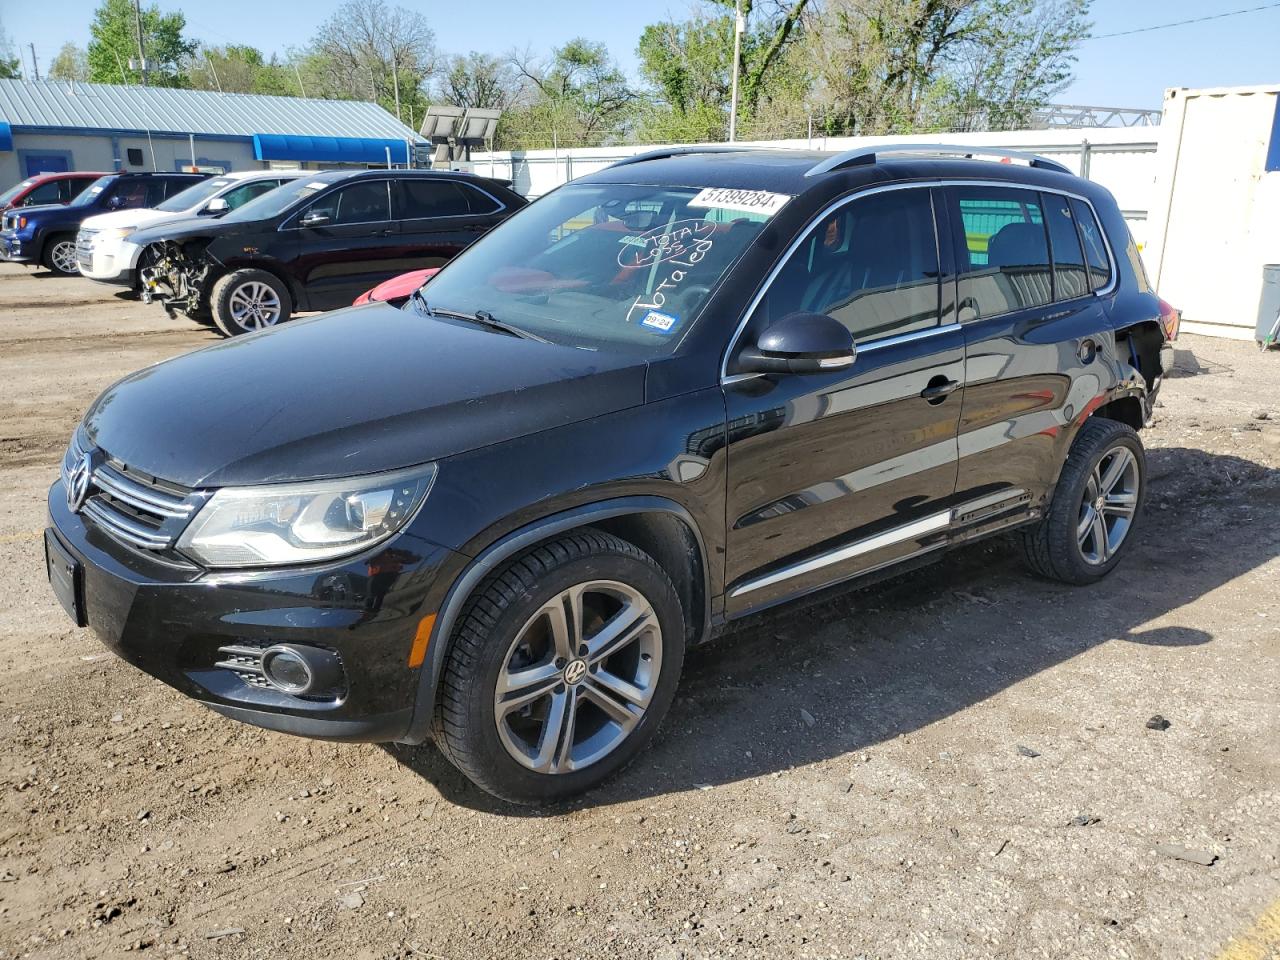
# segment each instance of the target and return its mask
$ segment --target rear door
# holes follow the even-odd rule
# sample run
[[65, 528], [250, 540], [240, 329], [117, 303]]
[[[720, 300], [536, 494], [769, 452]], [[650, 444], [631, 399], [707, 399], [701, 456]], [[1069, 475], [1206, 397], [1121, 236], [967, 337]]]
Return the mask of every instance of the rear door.
[[442, 178], [406, 177], [398, 180], [393, 191], [393, 216], [398, 223], [402, 254], [406, 259], [405, 271], [442, 266], [499, 222], [504, 207], [497, 199], [470, 184]]
[[966, 347], [965, 386], [959, 434], [958, 500], [983, 499], [987, 504], [968, 518], [975, 522], [997, 522], [1002, 514], [1015, 521], [1026, 509], [1041, 505], [1054, 484], [1065, 453], [1066, 428], [1111, 381], [1100, 349], [1109, 327], [1102, 300], [1095, 293], [1110, 284], [1110, 270], [1090, 275], [1082, 247], [1076, 212], [1089, 206], [1058, 193], [976, 184], [950, 187], [947, 192], [957, 251], [957, 298]]
[[954, 319], [948, 248], [935, 231], [935, 207], [942, 199], [926, 186], [857, 197], [816, 221], [770, 281], [739, 345], [753, 344], [767, 325], [793, 312], [826, 313], [849, 327], [858, 348], [853, 368], [807, 375], [733, 375], [732, 358], [724, 382], [728, 421], [727, 558], [728, 614], [736, 615], [944, 544], [951, 520], [950, 499], [955, 491], [958, 426], [964, 365], [963, 337]]
[[344, 185], [320, 196], [289, 221], [288, 228], [297, 230], [298, 250], [294, 273], [305, 292], [308, 309], [327, 310], [349, 305], [364, 291], [409, 268], [403, 266], [396, 229], [390, 217], [390, 191], [392, 184], [388, 179], [367, 179]]

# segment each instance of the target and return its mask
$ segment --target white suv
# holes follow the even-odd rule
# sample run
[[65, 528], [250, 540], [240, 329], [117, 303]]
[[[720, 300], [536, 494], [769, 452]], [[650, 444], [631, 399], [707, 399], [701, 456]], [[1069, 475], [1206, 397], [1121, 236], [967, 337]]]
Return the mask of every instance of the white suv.
[[152, 208], [121, 210], [89, 217], [82, 223], [77, 239], [77, 257], [82, 275], [99, 282], [137, 287], [144, 249], [128, 239], [135, 231], [197, 216], [217, 217], [301, 175], [302, 171], [259, 170], [230, 173], [203, 180]]

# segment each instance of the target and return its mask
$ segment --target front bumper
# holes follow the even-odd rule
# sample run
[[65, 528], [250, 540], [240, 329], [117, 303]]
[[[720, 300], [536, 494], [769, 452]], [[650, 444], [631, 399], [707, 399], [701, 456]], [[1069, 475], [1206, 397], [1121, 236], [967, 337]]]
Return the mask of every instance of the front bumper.
[[24, 245], [22, 240], [12, 232], [0, 233], [0, 260], [19, 263], [30, 263], [34, 261], [33, 257], [24, 252]]
[[[385, 742], [407, 736], [417, 696], [420, 669], [407, 666], [420, 620], [434, 610], [448, 584], [441, 571], [459, 565], [461, 557], [404, 532], [370, 554], [334, 567], [215, 574], [123, 545], [67, 507], [62, 480], [49, 491], [49, 521], [54, 537], [79, 565], [84, 618], [105, 645], [124, 660], [225, 716], [277, 731], [322, 739]], [[218, 650], [229, 645], [263, 646], [277, 643], [308, 645], [337, 652], [345, 672], [345, 691], [332, 699], [306, 699], [250, 682], [242, 675], [215, 664], [228, 658]]]
[[99, 282], [120, 285], [133, 286], [136, 279], [136, 264], [141, 250], [136, 245], [124, 241], [109, 245], [98, 243], [77, 242], [77, 257], [81, 275]]

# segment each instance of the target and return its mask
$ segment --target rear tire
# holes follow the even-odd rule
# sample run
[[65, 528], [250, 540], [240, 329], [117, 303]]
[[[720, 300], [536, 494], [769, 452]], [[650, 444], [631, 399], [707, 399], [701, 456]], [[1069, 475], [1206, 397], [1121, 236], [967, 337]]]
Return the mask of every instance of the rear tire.
[[44, 266], [52, 272], [60, 276], [70, 276], [80, 274], [76, 249], [76, 240], [73, 234], [61, 234], [53, 237], [46, 243], [41, 259]]
[[437, 701], [436, 740], [445, 756], [482, 789], [505, 800], [525, 804], [555, 802], [593, 788], [627, 764], [651, 739], [674, 697], [684, 655], [684, 618], [679, 598], [667, 575], [650, 556], [632, 544], [597, 529], [585, 528], [535, 547], [509, 562], [477, 587], [452, 634]]
[[1145, 497], [1146, 466], [1144, 449], [1136, 431], [1124, 423], [1103, 418], [1090, 418], [1080, 430], [1071, 447], [1047, 512], [1039, 523], [1021, 533], [1025, 561], [1034, 572], [1050, 580], [1079, 585], [1096, 582], [1117, 566], [1138, 522]]
[[265, 329], [289, 320], [292, 309], [292, 301], [285, 284], [273, 274], [257, 269], [240, 269], [232, 272], [218, 279], [213, 286], [209, 300], [214, 323], [225, 336], [232, 337]]

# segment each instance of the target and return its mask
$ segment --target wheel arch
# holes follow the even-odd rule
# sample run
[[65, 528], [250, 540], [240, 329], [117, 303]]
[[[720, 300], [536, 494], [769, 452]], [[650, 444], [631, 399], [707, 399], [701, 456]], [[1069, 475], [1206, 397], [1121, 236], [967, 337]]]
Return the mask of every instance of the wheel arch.
[[480, 551], [454, 580], [438, 610], [420, 672], [412, 719], [400, 743], [419, 744], [431, 738], [436, 698], [452, 631], [468, 599], [483, 579], [516, 554], [549, 539], [582, 527], [597, 527], [626, 540], [649, 553], [670, 576], [686, 612], [686, 643], [694, 645], [710, 636], [710, 575], [705, 543], [694, 517], [681, 505], [664, 497], [640, 495], [600, 501], [552, 514], [514, 530]]
[[291, 277], [274, 263], [236, 258], [232, 258], [225, 262], [204, 255], [210, 262], [210, 280], [206, 281], [206, 288], [211, 294], [214, 283], [219, 279], [241, 270], [256, 270], [269, 274], [282, 284], [289, 294], [292, 308], [291, 315], [301, 309], [300, 304], [299, 291]]

